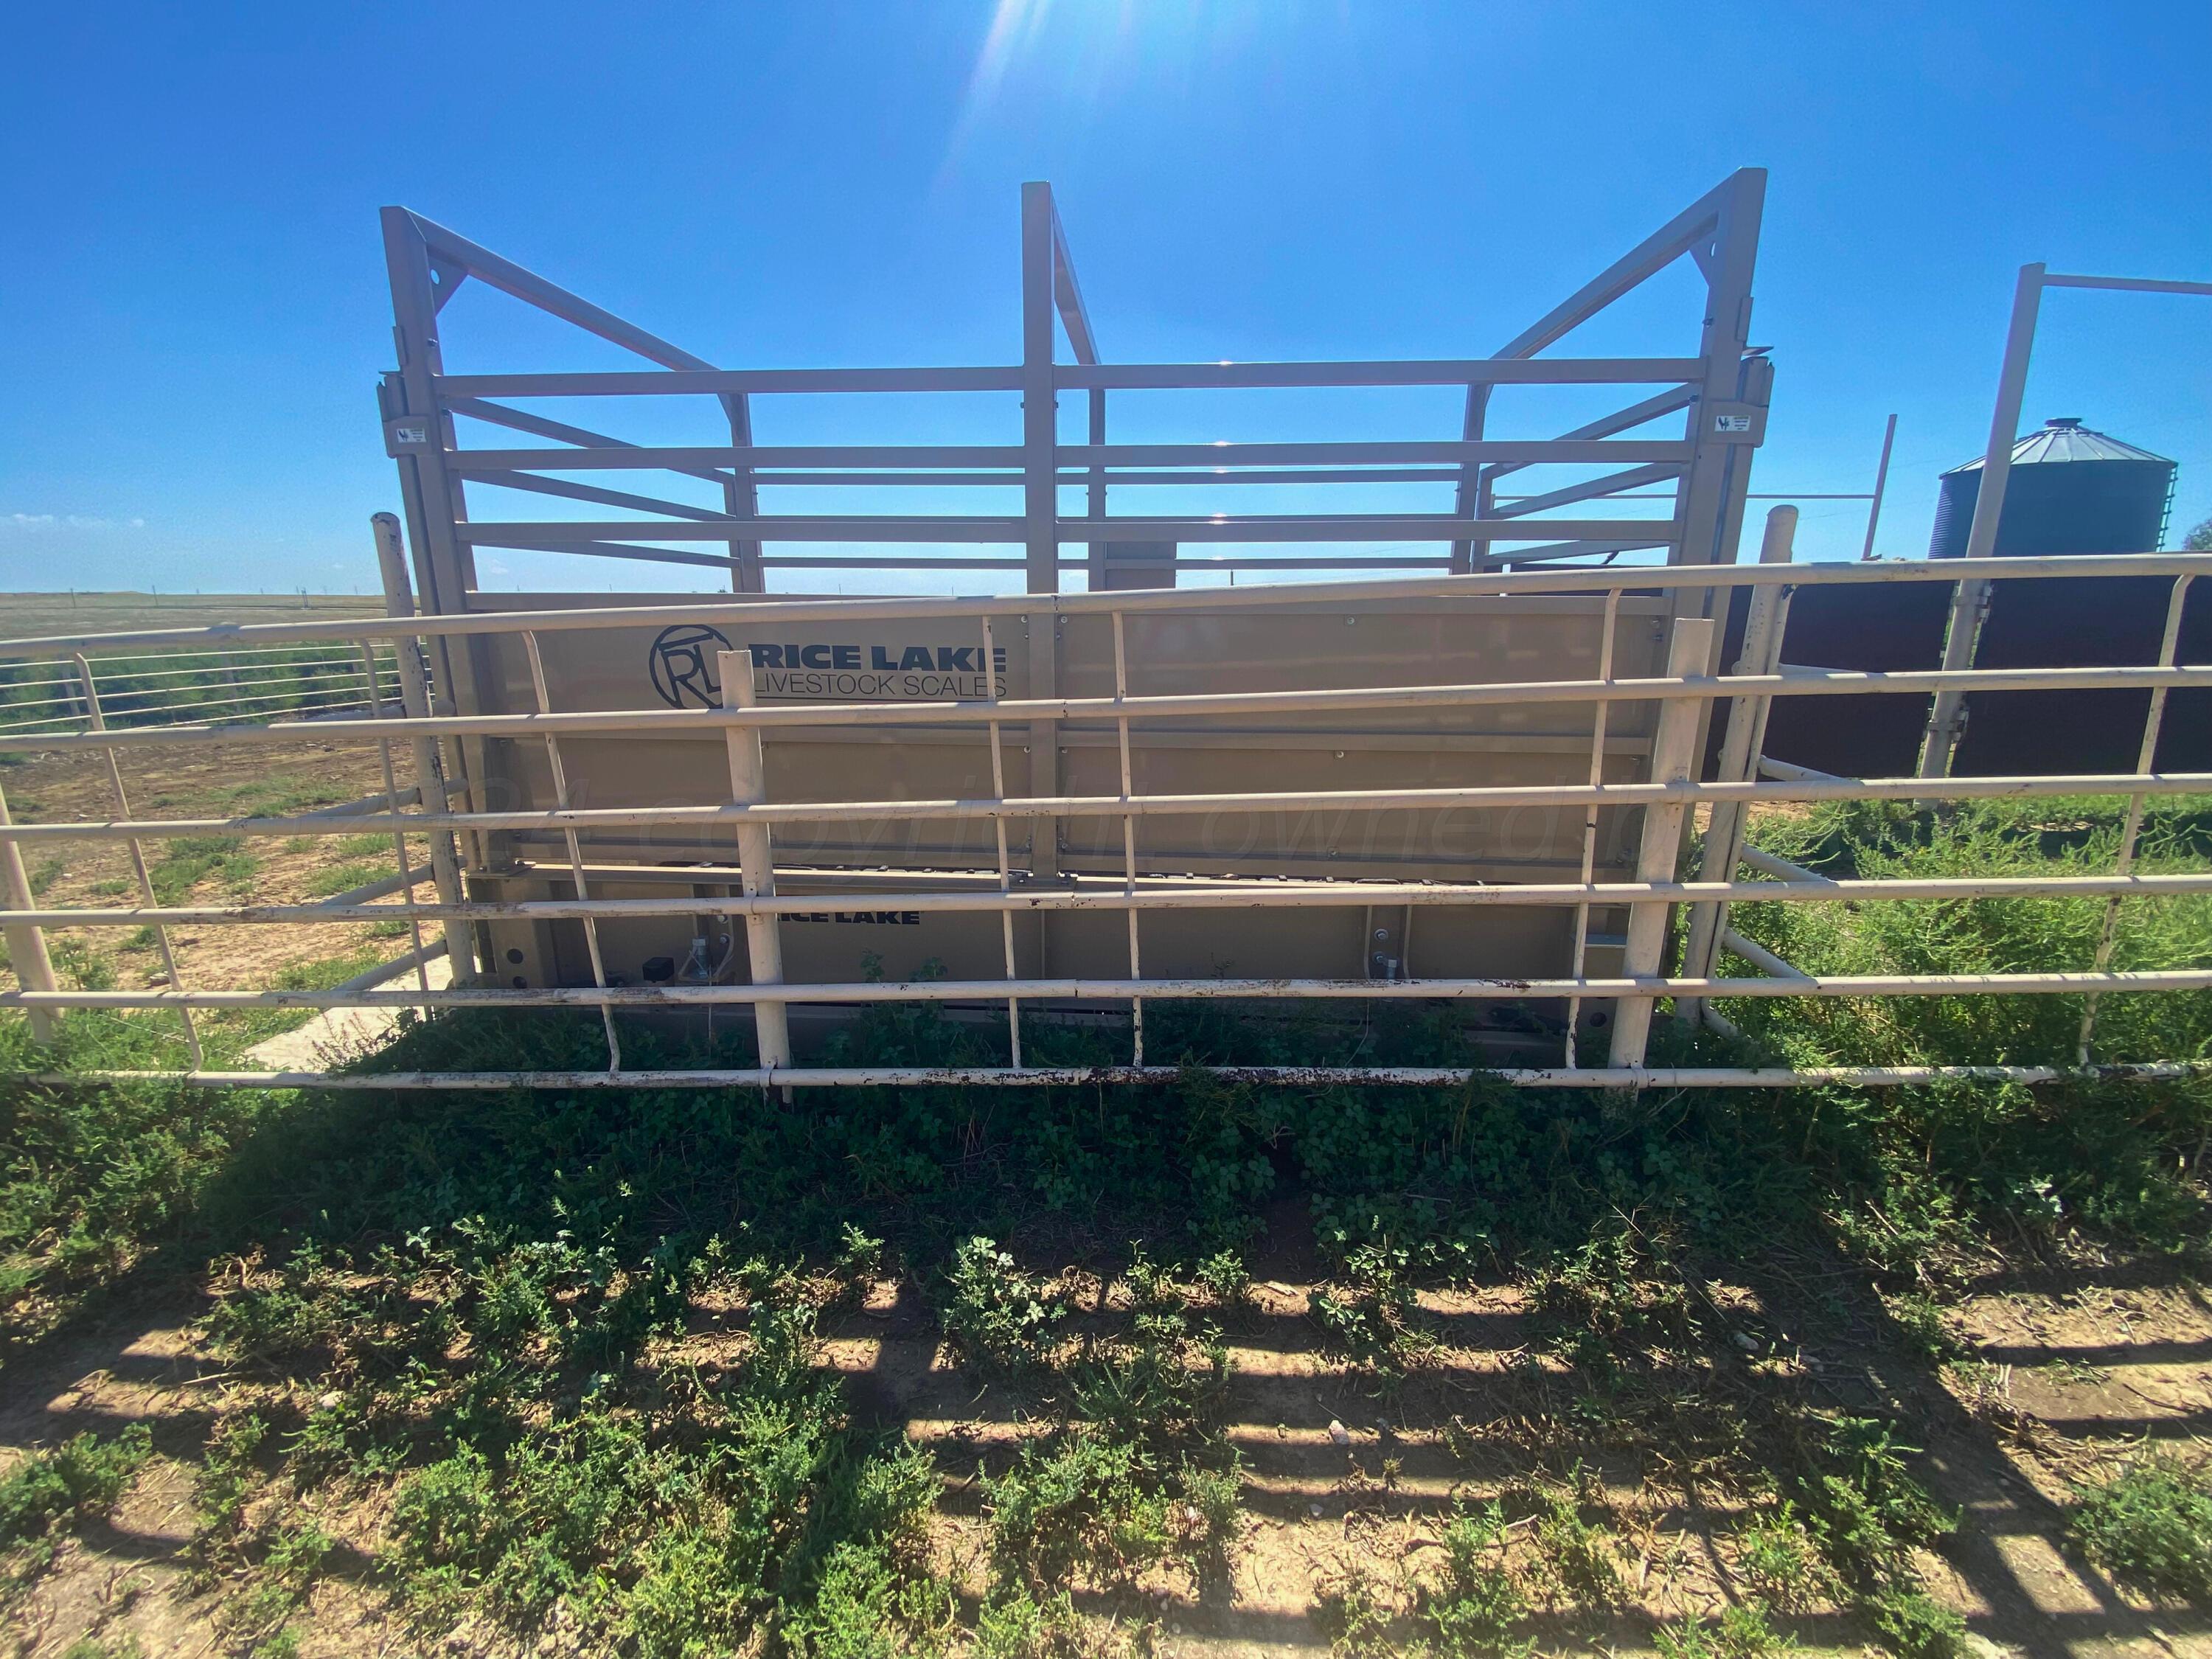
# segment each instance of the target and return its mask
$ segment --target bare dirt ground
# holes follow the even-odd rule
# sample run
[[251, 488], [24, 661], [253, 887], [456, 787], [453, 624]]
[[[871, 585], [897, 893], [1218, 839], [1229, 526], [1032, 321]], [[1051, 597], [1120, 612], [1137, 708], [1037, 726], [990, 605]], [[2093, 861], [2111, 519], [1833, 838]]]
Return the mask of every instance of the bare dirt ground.
[[[306, 809], [368, 797], [384, 789], [380, 759], [374, 747], [307, 741], [117, 750], [133, 817], [204, 818]], [[368, 923], [200, 927], [173, 930], [170, 939], [187, 986], [241, 988], [266, 988], [295, 966], [355, 953], [372, 943]], [[232, 880], [218, 869], [196, 881], [180, 903], [305, 902], [318, 896], [315, 883], [337, 866], [360, 866], [362, 882], [398, 869], [389, 839], [377, 850], [320, 837], [256, 838], [246, 844], [255, 862], [248, 879]], [[125, 908], [141, 902], [128, 844], [117, 839], [28, 843], [24, 857], [38, 899], [49, 908]], [[115, 817], [113, 790], [101, 757], [77, 751], [33, 756], [27, 763], [0, 768], [11, 816], [19, 823], [102, 822]], [[49, 944], [64, 967], [73, 944], [110, 958], [118, 988], [139, 988], [159, 981], [165, 971], [150, 939], [136, 939], [132, 928], [55, 929]], [[403, 791], [414, 781], [406, 745], [395, 745], [394, 765]], [[173, 844], [150, 838], [143, 843], [149, 864], [156, 864]], [[409, 854], [417, 866], [426, 856], [417, 842]], [[401, 947], [386, 940], [379, 947], [394, 955]]]
[[[1553, 1651], [1650, 1651], [1654, 1626], [1743, 1592], [1723, 1540], [1733, 1496], [1699, 1486], [1693, 1472], [1534, 1427], [1562, 1368], [1527, 1346], [1522, 1292], [1504, 1285], [1422, 1295], [1422, 1309], [1442, 1346], [1411, 1376], [1389, 1383], [1326, 1358], [1308, 1310], [1319, 1267], [1297, 1206], [1278, 1209], [1249, 1306], [1224, 1319], [1234, 1371], [1227, 1433], [1243, 1459], [1243, 1520], [1229, 1592], [1194, 1600], [1177, 1579], [1145, 1583], [1152, 1652], [1224, 1659], [1328, 1650], [1314, 1617], [1317, 1591], [1351, 1573], [1385, 1583], [1434, 1562], [1441, 1514], [1455, 1492], [1536, 1468], [1559, 1478], [1580, 1469], [1623, 1545], [1630, 1599], [1601, 1633], [1559, 1632]], [[1960, 1351], [1937, 1382], [1884, 1345], [1880, 1310], [1841, 1273], [1825, 1279], [1810, 1262], [1767, 1283], [1711, 1285], [1715, 1304], [1771, 1343], [1771, 1354], [1745, 1363], [1808, 1375], [1836, 1408], [1897, 1413], [1929, 1452], [1936, 1496], [1966, 1516], [1958, 1536], [1920, 1563], [1938, 1597], [1968, 1617], [1972, 1651], [2098, 1659], [2212, 1654], [2212, 1638], [2130, 1602], [2063, 1544], [2058, 1505], [2069, 1482], [2124, 1444], [2200, 1438], [2212, 1430], [2212, 1299], [2185, 1280], [2085, 1267], [2039, 1277], [1992, 1276], [1948, 1316]], [[112, 1644], [129, 1632], [153, 1656], [227, 1652], [222, 1587], [193, 1566], [188, 1466], [218, 1414], [270, 1401], [262, 1379], [216, 1368], [191, 1332], [204, 1300], [167, 1294], [115, 1309], [14, 1378], [0, 1412], [0, 1464], [79, 1430], [151, 1422], [158, 1452], [106, 1524], [73, 1541], [9, 1620], [10, 1654], [58, 1656], [89, 1630]], [[843, 1376], [856, 1413], [930, 1445], [945, 1482], [936, 1541], [942, 1565], [980, 1599], [985, 1583], [979, 1480], [1049, 1425], [1018, 1389], [979, 1386], [946, 1358], [932, 1311], [911, 1286], [884, 1279], [860, 1309], [829, 1324], [824, 1362]], [[307, 1656], [422, 1652], [369, 1572], [384, 1517], [382, 1498], [321, 1500], [313, 1518], [340, 1543], [295, 1628]], [[709, 1311], [680, 1342], [682, 1361], [711, 1376], [743, 1340]], [[1808, 1651], [1857, 1651], [1849, 1629], [1816, 1607], [1785, 1622]], [[1109, 1320], [1115, 1291], [1073, 1270], [1065, 1279], [1082, 1318]], [[447, 1653], [514, 1653], [512, 1637], [466, 1627], [436, 1647]]]

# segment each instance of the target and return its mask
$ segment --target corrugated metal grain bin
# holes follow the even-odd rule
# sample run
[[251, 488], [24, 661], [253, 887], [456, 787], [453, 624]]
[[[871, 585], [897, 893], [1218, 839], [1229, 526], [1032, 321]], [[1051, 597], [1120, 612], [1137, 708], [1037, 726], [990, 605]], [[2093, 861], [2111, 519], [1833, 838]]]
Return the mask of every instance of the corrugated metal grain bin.
[[[2083, 426], [2079, 417], [2059, 417], [2016, 441], [1993, 553], [2000, 556], [2151, 551], [2161, 546], [2173, 491], [2176, 463]], [[1940, 559], [1963, 556], [1979, 491], [1984, 461], [1979, 457], [1942, 473], [1929, 556]]]

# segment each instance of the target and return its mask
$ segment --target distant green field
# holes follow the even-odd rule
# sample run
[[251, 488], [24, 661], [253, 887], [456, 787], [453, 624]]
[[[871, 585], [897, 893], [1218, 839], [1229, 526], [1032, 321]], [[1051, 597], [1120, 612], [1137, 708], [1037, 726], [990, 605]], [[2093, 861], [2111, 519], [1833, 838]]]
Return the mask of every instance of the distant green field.
[[368, 595], [289, 594], [155, 594], [135, 592], [0, 593], [0, 637], [38, 637], [53, 635], [202, 625], [227, 621], [272, 622], [315, 617], [342, 617], [374, 614], [383, 608], [380, 598]]
[[[244, 650], [196, 651], [175, 644], [108, 647], [90, 653], [106, 719], [112, 726], [261, 720], [355, 708], [366, 703], [367, 683], [356, 647], [343, 641]], [[48, 638], [166, 628], [193, 628], [226, 622], [262, 623], [376, 614], [381, 599], [366, 595], [164, 595], [135, 592], [0, 594], [0, 638]], [[73, 668], [63, 659], [0, 663], [0, 730], [46, 733], [83, 729], [85, 708]], [[380, 690], [389, 699], [397, 690], [390, 647], [378, 647]]]

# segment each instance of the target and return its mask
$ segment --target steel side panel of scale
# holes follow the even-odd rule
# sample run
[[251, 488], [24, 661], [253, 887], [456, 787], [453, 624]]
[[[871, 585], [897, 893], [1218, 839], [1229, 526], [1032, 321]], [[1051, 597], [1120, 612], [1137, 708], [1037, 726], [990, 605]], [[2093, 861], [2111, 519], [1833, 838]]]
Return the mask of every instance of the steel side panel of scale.
[[[1593, 678], [1600, 666], [1602, 599], [1517, 596], [1242, 611], [1234, 607], [1127, 617], [1124, 644], [1131, 695]], [[1131, 722], [1132, 775], [1138, 793], [1399, 788], [1583, 781], [1588, 777], [1593, 705], [1327, 713], [1267, 720]], [[1020, 617], [1000, 623], [987, 685], [981, 629], [966, 621], [805, 624], [803, 637], [754, 639], [701, 624], [544, 635], [540, 642], [556, 710], [719, 704], [715, 653], [753, 647], [763, 700], [769, 704], [1030, 695], [1029, 637]], [[1239, 812], [1139, 820], [1139, 866], [1211, 874], [1303, 874], [1506, 880], [1554, 878], [1578, 858], [1581, 818], [1577, 809], [1455, 810], [1320, 817]], [[987, 728], [838, 728], [771, 732], [766, 740], [769, 799], [778, 801], [982, 798], [994, 793]], [[713, 805], [726, 799], [727, 771], [719, 732], [696, 738], [568, 738], [561, 745], [573, 802], [579, 806]], [[951, 870], [995, 865], [992, 825], [978, 819], [794, 826], [775, 834], [778, 863]], [[594, 857], [653, 863], [729, 858], [735, 845], [725, 830], [610, 830], [585, 838]], [[1112, 696], [1115, 682], [1111, 619], [1081, 616], [1061, 623], [1060, 690], [1069, 696]], [[1119, 794], [1119, 742], [1113, 721], [1062, 724], [1062, 787], [1070, 793]], [[502, 742], [488, 803], [497, 809], [552, 805], [552, 776], [542, 744]], [[1613, 672], [1626, 677], [1658, 672], [1664, 623], [1657, 600], [1624, 599], [1614, 627]], [[1644, 775], [1653, 705], [1615, 704], [1609, 717], [1606, 778], [1626, 782]], [[1095, 816], [1057, 826], [1070, 869], [1118, 871], [1122, 855], [1120, 821]], [[518, 638], [489, 641], [493, 701], [505, 713], [535, 708], [526, 655]], [[1007, 793], [1030, 788], [1025, 722], [1000, 732]], [[1607, 812], [1601, 822], [1600, 866], [1623, 866], [1633, 814]], [[1032, 824], [1009, 823], [1010, 857], [1025, 865]]]
[[[1005, 974], [1003, 936], [996, 914], [902, 911], [884, 900], [918, 884], [909, 874], [811, 871], [780, 879], [781, 894], [822, 898], [819, 908], [780, 919], [785, 976], [791, 982], [855, 982], [872, 969], [893, 981], [941, 972], [953, 979], [988, 981]], [[1352, 888], [1342, 903], [1234, 910], [1148, 910], [1140, 915], [1141, 966], [1148, 977], [1256, 975], [1356, 978], [1368, 974], [1372, 913]], [[1564, 908], [1419, 906], [1396, 971], [1422, 977], [1558, 977], [1571, 966], [1571, 916]], [[692, 959], [695, 939], [706, 940], [705, 958], [727, 984], [749, 981], [738, 920], [702, 911], [696, 915], [605, 918], [599, 925], [602, 957], [611, 981], [629, 985], [664, 981]], [[1014, 916], [1017, 968], [1023, 976], [1127, 977], [1127, 930], [1122, 913], [1104, 909], [1030, 911]], [[502, 984], [517, 976], [532, 985], [590, 983], [590, 962], [580, 921], [489, 923]], [[549, 871], [474, 879], [472, 893], [507, 900], [571, 896], [574, 887], [564, 874]], [[632, 879], [604, 877], [589, 884], [594, 899], [668, 898], [673, 872]], [[1620, 928], [1620, 913], [1601, 906], [1592, 913], [1592, 971], [1606, 972], [1613, 950], [1600, 941]], [[701, 896], [734, 893], [735, 871], [720, 880], [686, 871], [682, 884]]]

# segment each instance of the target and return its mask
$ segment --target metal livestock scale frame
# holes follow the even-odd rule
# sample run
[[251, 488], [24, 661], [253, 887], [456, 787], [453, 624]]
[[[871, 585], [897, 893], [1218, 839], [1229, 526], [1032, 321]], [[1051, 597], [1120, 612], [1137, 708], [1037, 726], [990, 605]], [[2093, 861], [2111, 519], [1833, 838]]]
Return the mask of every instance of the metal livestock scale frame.
[[[2212, 788], [2212, 777], [2151, 770], [2166, 692], [2212, 677], [2174, 660], [2183, 603], [2204, 555], [1981, 561], [1978, 578], [2171, 577], [2165, 648], [2154, 665], [1856, 674], [1780, 662], [1790, 593], [1808, 583], [1960, 580], [1955, 567], [1791, 564], [1792, 510], [1771, 514], [1758, 564], [1733, 563], [1773, 372], [1747, 334], [1763, 173], [1739, 172], [1492, 357], [1434, 362], [1104, 365], [1046, 186], [1023, 191], [1023, 362], [982, 368], [720, 370], [402, 209], [384, 217], [401, 362], [380, 398], [408, 521], [376, 520], [386, 617], [0, 642], [0, 658], [74, 674], [84, 731], [0, 732], [0, 749], [107, 754], [117, 812], [100, 823], [0, 823], [7, 939], [36, 1036], [58, 1008], [178, 1009], [192, 1066], [175, 1075], [208, 1085], [434, 1088], [1154, 1081], [1186, 1069], [1146, 1060], [1147, 1000], [1442, 1000], [1553, 1010], [1559, 1062], [1479, 1068], [1527, 1086], [1743, 1086], [2198, 1074], [2206, 1063], [2168, 1055], [2090, 1064], [2097, 995], [2212, 988], [2212, 969], [2112, 971], [2112, 927], [2124, 899], [2212, 891], [2212, 873], [2133, 874], [2144, 802]], [[1964, 695], [2087, 686], [2146, 690], [2149, 708], [2137, 771], [2098, 777], [1833, 778], [1763, 757], [1764, 713], [1774, 696]], [[2076, 1066], [1651, 1067], [1645, 1048], [1656, 1001], [1725, 1030], [1715, 999], [2087, 994]], [[1747, 812], [1762, 802], [2087, 794], [2130, 799], [2119, 864], [2112, 875], [1830, 881], [1745, 845]], [[2104, 896], [2107, 926], [2087, 972], [1808, 976], [1728, 927], [1729, 904], [2051, 896]], [[609, 1066], [580, 1072], [255, 1073], [207, 1070], [191, 1012], [233, 1007], [578, 1007], [604, 1022]], [[359, 654], [371, 718], [126, 727], [103, 720], [94, 658], [163, 644], [244, 651], [333, 641]], [[1462, 388], [1457, 440], [1109, 443], [1109, 392], [1365, 386]], [[213, 820], [134, 819], [112, 757], [125, 747], [284, 743], [304, 735], [380, 750], [385, 792], [309, 815]], [[317, 904], [158, 906], [141, 846], [173, 836], [361, 835], [392, 835], [399, 875]], [[169, 927], [400, 921], [416, 948], [335, 991], [191, 989], [177, 977]], [[1019, 393], [1019, 444], [775, 446], [753, 441], [751, 398], [774, 393]], [[971, 1068], [809, 1066], [794, 1057], [788, 1015], [893, 1000], [1005, 1010], [1009, 1064]], [[446, 374], [438, 313], [465, 281], [490, 285], [658, 365], [641, 373]], [[1109, 486], [1448, 485], [1449, 514], [1109, 515]], [[477, 549], [526, 548], [726, 570], [732, 597], [480, 593]], [[1697, 356], [1579, 359], [1536, 355], [1685, 257], [1705, 290]], [[760, 1063], [735, 1070], [626, 1069], [615, 1010], [750, 1010]], [[40, 908], [24, 876], [23, 846], [89, 838], [131, 844], [143, 902], [107, 909]], [[969, 598], [774, 598], [763, 592], [775, 568], [1020, 571], [1024, 592]], [[170, 982], [143, 991], [60, 990], [42, 929], [150, 927]], [[708, 398], [727, 442], [641, 445], [514, 406], [516, 400]], [[1081, 1072], [1023, 1064], [1020, 1011], [1127, 1007], [1130, 1063]], [[763, 489], [1018, 490], [1019, 514], [764, 514]], [[1552, 439], [1488, 436], [1499, 387], [1658, 387]], [[490, 520], [468, 515], [470, 485], [580, 501], [624, 517]], [[1473, 1067], [1217, 1067], [1239, 1076], [1414, 1084], [1466, 1079]], [[1195, 571], [1412, 568], [1427, 575], [1177, 589]], [[713, 507], [578, 480], [647, 471], [708, 487]], [[1724, 673], [1715, 620], [1735, 586], [1753, 589], [1741, 655]], [[1671, 483], [1670, 516], [1557, 516]], [[817, 542], [962, 549], [924, 556], [769, 553]], [[1190, 556], [1188, 546], [1322, 544], [1322, 557]], [[1514, 498], [1498, 482], [1532, 466], [1586, 475]], [[463, 447], [462, 421], [539, 439], [532, 447]], [[1086, 441], [1060, 441], [1060, 392], [1085, 394]], [[1698, 879], [1680, 878], [1698, 805], [1711, 808]], [[1223, 939], [1266, 953], [1264, 978], [1219, 960]], [[1713, 776], [1698, 776], [1716, 704], [1729, 715]], [[897, 958], [880, 978], [857, 973], [860, 937]], [[1681, 960], [1668, 970], [1675, 907], [1689, 907]], [[1634, 550], [1664, 550], [1665, 567], [1613, 562]], [[457, 982], [433, 988], [427, 964], [444, 953]], [[1723, 951], [1761, 971], [1723, 976]]]

